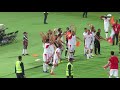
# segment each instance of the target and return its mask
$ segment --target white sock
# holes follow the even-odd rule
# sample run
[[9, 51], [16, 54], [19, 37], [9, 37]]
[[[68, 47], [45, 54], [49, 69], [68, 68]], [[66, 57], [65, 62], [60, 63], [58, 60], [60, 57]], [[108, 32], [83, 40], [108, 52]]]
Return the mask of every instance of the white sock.
[[74, 56], [72, 52], [71, 54], [71, 58], [74, 58]]
[[71, 53], [69, 53], [68, 58], [69, 60], [71, 57]]
[[91, 56], [94, 54], [90, 53], [90, 57]]
[[27, 49], [25, 49], [25, 54], [29, 54], [27, 52]]
[[50, 64], [52, 64], [52, 61], [53, 57], [50, 61]]
[[87, 54], [87, 59], [89, 59], [89, 54]]
[[108, 38], [108, 33], [106, 33], [106, 38]]
[[49, 69], [49, 68], [48, 64], [45, 64], [46, 70], [47, 72]]
[[115, 78], [119, 78], [117, 75]]
[[86, 49], [84, 47], [84, 54], [86, 54]]
[[46, 71], [46, 67], [44, 62], [43, 64], [43, 69], [44, 73]]
[[25, 49], [23, 49], [22, 54], [25, 54]]
[[91, 53], [88, 54], [91, 59]]

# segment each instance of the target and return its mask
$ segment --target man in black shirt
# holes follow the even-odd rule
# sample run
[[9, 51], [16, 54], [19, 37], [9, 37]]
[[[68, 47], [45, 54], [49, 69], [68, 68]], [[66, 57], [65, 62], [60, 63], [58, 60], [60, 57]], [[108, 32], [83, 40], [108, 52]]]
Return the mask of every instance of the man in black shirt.
[[44, 12], [44, 24], [48, 24], [47, 21], [48, 12]]
[[[95, 36], [95, 43], [94, 41], [95, 49], [95, 54], [98, 55], [98, 54], [101, 55], [101, 50], [100, 52], [101, 48], [100, 43], [100, 39], [102, 39], [106, 41], [107, 41], [107, 40], [103, 38], [100, 34], [101, 33], [101, 29], [98, 29], [98, 31]], [[97, 50], [98, 48], [98, 52], [97, 54]]]

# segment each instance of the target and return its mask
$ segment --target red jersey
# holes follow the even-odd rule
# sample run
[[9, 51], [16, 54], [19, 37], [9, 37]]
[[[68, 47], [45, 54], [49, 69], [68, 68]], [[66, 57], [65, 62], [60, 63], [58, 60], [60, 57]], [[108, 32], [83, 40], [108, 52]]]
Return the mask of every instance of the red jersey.
[[25, 36], [23, 38], [23, 45], [28, 46], [28, 38], [29, 37]]
[[115, 24], [112, 26], [115, 33], [116, 34], [118, 34], [120, 30], [120, 24]]
[[119, 61], [117, 56], [111, 56], [110, 60], [109, 58], [110, 64], [110, 69], [118, 69], [118, 65]]

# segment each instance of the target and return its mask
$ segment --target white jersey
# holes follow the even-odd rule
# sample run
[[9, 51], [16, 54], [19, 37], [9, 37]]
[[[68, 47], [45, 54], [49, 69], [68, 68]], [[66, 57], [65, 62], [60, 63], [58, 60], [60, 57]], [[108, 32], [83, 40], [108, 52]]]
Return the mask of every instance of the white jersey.
[[84, 38], [87, 34], [87, 32], [84, 32], [83, 34]]
[[54, 54], [54, 45], [52, 43], [50, 46], [50, 54]]
[[46, 43], [43, 45], [44, 51], [45, 54], [49, 54], [50, 52], [50, 43]]
[[61, 54], [60, 48], [58, 48], [55, 50], [54, 59], [54, 60], [59, 59], [57, 55], [57, 53]]
[[91, 32], [92, 36], [93, 42], [95, 41], [95, 32]]
[[89, 34], [85, 35], [85, 45], [88, 44], [88, 45], [91, 44], [91, 43], [93, 39], [92, 38], [92, 34], [87, 35]]
[[104, 21], [104, 28], [105, 30], [109, 28], [110, 24], [110, 18], [104, 19], [106, 18], [102, 18]]
[[73, 45], [76, 45], [76, 35], [72, 36], [72, 41]]
[[73, 45], [73, 36], [70, 36], [68, 39], [68, 45]]

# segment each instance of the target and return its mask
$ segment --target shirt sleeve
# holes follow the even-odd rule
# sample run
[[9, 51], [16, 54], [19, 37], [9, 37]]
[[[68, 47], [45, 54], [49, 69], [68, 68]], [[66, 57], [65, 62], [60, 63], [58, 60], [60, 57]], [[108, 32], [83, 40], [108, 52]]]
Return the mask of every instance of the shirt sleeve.
[[119, 60], [117, 56], [117, 60], [119, 64]]
[[71, 76], [71, 65], [68, 65], [68, 68], [69, 76]]
[[96, 35], [99, 37], [100, 35], [100, 33], [98, 31]]
[[21, 61], [20, 67], [21, 65], [23, 75], [25, 75], [24, 70], [24, 65]]
[[111, 58], [109, 58], [109, 62], [111, 62]]

